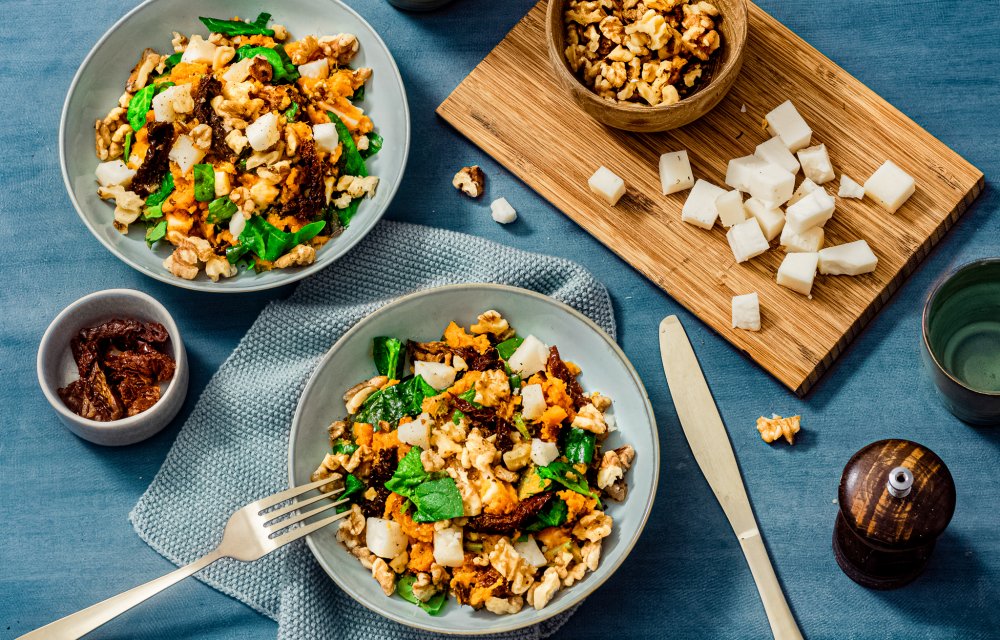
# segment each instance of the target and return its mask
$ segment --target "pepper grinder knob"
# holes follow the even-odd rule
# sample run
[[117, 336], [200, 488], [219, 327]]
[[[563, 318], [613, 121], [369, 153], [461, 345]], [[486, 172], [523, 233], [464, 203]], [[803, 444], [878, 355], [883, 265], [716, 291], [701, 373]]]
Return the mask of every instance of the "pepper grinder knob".
[[891, 589], [905, 585], [920, 575], [929, 559], [937, 538], [945, 530], [954, 512], [956, 497], [954, 482], [944, 462], [932, 451], [915, 442], [895, 439], [875, 442], [858, 451], [845, 466], [839, 489], [839, 512], [834, 527], [833, 548], [836, 559], [842, 570], [857, 583], [873, 589]]

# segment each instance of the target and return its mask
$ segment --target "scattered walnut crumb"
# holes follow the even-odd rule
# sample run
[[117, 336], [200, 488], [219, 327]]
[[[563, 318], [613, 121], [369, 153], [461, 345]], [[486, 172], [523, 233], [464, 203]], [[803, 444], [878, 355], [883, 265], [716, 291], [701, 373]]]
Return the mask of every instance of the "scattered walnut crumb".
[[763, 440], [769, 444], [782, 437], [792, 446], [794, 443], [794, 437], [800, 430], [800, 416], [798, 415], [786, 418], [773, 414], [771, 419], [760, 416], [757, 421], [757, 428]]
[[483, 193], [485, 174], [478, 165], [464, 167], [455, 175], [452, 182], [454, 187], [458, 189], [465, 194], [472, 198], [479, 198]]

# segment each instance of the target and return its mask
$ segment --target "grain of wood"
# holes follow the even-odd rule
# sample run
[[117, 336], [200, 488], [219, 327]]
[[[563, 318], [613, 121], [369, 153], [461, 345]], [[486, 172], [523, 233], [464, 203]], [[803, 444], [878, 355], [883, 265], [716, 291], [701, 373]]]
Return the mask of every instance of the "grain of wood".
[[[981, 192], [984, 178], [981, 172], [754, 4], [749, 6], [749, 34], [742, 72], [728, 96], [708, 115], [686, 127], [663, 133], [635, 134], [604, 127], [581, 112], [557, 83], [545, 51], [544, 0], [534, 7], [438, 108], [438, 114], [796, 393], [804, 395]], [[775, 284], [775, 274], [784, 254], [778, 247], [741, 265], [735, 263], [721, 226], [708, 232], [680, 222], [680, 210], [687, 193], [661, 196], [657, 165], [660, 153], [687, 148], [695, 175], [722, 186], [728, 159], [749, 154], [770, 136], [761, 127], [762, 116], [786, 99], [792, 99], [813, 130], [813, 144], [825, 142], [838, 176], [844, 173], [862, 183], [888, 158], [916, 178], [917, 191], [896, 214], [890, 214], [870, 200], [837, 199], [837, 212], [827, 226], [826, 247], [865, 238], [880, 260], [875, 272], [859, 277], [817, 276], [811, 300]], [[756, 291], [760, 295], [762, 326], [760, 333], [731, 329], [731, 296]], [[628, 192], [613, 208], [589, 191], [586, 179], [602, 164], [626, 180]], [[824, 186], [836, 194], [839, 180]]]

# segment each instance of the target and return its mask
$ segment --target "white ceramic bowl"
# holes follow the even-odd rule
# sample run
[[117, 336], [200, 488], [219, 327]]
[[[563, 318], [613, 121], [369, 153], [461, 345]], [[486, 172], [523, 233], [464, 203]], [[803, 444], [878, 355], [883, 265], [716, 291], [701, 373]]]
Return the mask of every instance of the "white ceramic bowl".
[[[188, 385], [189, 374], [185, 349], [177, 326], [163, 305], [147, 294], [132, 289], [113, 289], [95, 292], [76, 301], [64, 309], [51, 323], [42, 337], [37, 356], [37, 376], [43, 393], [61, 421], [76, 435], [95, 444], [117, 446], [128, 445], [147, 439], [161, 430], [174, 418], [184, 403]], [[175, 361], [176, 368], [173, 378], [167, 382], [160, 399], [151, 407], [142, 413], [115, 421], [101, 422], [88, 419], [73, 413], [59, 396], [57, 390], [80, 377], [70, 349], [70, 341], [81, 329], [98, 325], [114, 318], [130, 318], [163, 324], [170, 337], [168, 352]]]
[[[71, 201], [90, 232], [116, 256], [148, 276], [179, 287], [212, 292], [242, 292], [264, 290], [293, 282], [327, 267], [353, 247], [375, 226], [394, 196], [404, 173], [410, 141], [410, 121], [405, 89], [395, 63], [384, 42], [367, 22], [339, 0], [285, 0], [277, 4], [253, 0], [215, 0], [209, 4], [198, 0], [147, 0], [120, 19], [97, 43], [80, 66], [67, 94], [60, 123], [59, 146], [62, 173]], [[161, 52], [171, 52], [171, 31], [207, 34], [198, 17], [256, 16], [261, 10], [273, 12], [272, 22], [286, 25], [292, 38], [347, 32], [357, 35], [361, 48], [351, 66], [367, 66], [373, 69], [362, 105], [386, 143], [380, 152], [367, 161], [370, 173], [381, 178], [375, 197], [363, 201], [348, 230], [318, 251], [316, 262], [306, 267], [275, 270], [259, 274], [248, 272], [213, 284], [203, 273], [191, 281], [172, 276], [161, 264], [171, 251], [165, 242], [153, 252], [145, 245], [142, 225], [135, 225], [126, 237], [113, 228], [113, 204], [98, 198], [94, 171], [99, 162], [94, 151], [94, 123], [116, 105], [128, 76], [145, 46]]]
[[[336, 539], [336, 524], [307, 537], [307, 544], [325, 571], [341, 588], [369, 609], [403, 624], [433, 632], [449, 634], [483, 634], [503, 632], [536, 624], [570, 608], [594, 591], [621, 565], [640, 535], [653, 504], [659, 469], [659, 447], [654, 415], [640, 378], [614, 341], [589, 319], [567, 306], [535, 292], [498, 285], [476, 284], [448, 286], [412, 294], [385, 306], [356, 325], [335, 344], [318, 365], [303, 392], [292, 424], [289, 455], [289, 480], [292, 486], [304, 484], [329, 449], [327, 426], [344, 415], [343, 391], [375, 373], [372, 361], [372, 339], [378, 335], [436, 341], [450, 320], [468, 327], [484, 309], [498, 309], [522, 336], [530, 334], [558, 347], [562, 356], [582, 367], [581, 383], [585, 390], [597, 390], [613, 399], [613, 410], [619, 429], [608, 438], [609, 448], [631, 443], [638, 455], [627, 476], [630, 491], [624, 503], [611, 503], [607, 511], [615, 520], [613, 534], [605, 539], [599, 568], [573, 587], [560, 590], [552, 601], [539, 612], [526, 605], [519, 614], [500, 616], [458, 605], [451, 596], [442, 614], [433, 617], [397, 596], [387, 598], [371, 575]], [[602, 607], [611, 606], [617, 596], [608, 593]]]

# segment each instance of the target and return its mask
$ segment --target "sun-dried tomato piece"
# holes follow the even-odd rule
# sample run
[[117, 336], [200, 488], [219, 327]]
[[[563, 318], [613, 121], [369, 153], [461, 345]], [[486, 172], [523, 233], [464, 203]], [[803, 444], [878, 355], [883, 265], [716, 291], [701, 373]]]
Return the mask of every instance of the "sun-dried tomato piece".
[[546, 367], [547, 372], [554, 377], [558, 378], [566, 384], [567, 391], [573, 401], [574, 409], [579, 409], [591, 401], [584, 396], [581, 385], [570, 372], [566, 364], [561, 360], [560, 355], [556, 346], [551, 346]]
[[495, 407], [478, 407], [461, 398], [455, 398], [454, 405], [457, 409], [467, 416], [472, 426], [480, 429], [486, 437], [496, 434], [494, 445], [499, 452], [509, 452], [513, 447], [513, 441], [511, 437], [512, 425], [506, 420], [497, 414]]
[[473, 531], [504, 534], [520, 529], [527, 519], [535, 515], [556, 495], [550, 491], [545, 491], [520, 501], [510, 513], [500, 515], [484, 513], [469, 520], [466, 526]]
[[169, 153], [173, 140], [174, 129], [173, 124], [164, 122], [151, 122], [146, 125], [147, 131], [148, 148], [142, 163], [137, 170], [131, 184], [132, 190], [140, 196], [145, 197], [160, 188], [163, 177], [169, 169]]

